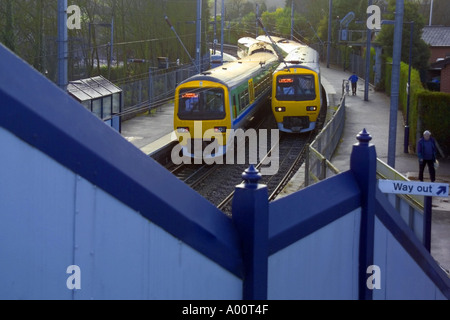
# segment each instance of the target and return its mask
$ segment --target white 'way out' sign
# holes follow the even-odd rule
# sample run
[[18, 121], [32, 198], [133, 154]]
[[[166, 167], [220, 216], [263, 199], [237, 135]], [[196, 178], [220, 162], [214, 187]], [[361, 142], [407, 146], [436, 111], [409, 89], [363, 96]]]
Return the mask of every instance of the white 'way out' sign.
[[420, 182], [406, 181], [384, 180], [378, 180], [379, 189], [384, 193], [407, 194], [429, 196], [448, 197], [449, 193], [449, 185], [442, 183]]

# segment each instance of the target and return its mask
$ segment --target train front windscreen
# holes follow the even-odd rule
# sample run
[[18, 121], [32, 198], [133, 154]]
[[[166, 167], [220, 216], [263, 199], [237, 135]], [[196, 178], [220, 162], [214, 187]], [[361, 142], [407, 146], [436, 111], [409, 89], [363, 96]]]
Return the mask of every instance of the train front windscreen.
[[178, 116], [180, 120], [220, 120], [226, 117], [225, 107], [224, 90], [219, 88], [204, 88], [202, 89], [196, 88], [194, 89], [184, 89], [180, 90], [178, 112]]
[[312, 75], [282, 75], [277, 77], [276, 99], [280, 101], [307, 101], [316, 99], [316, 94], [314, 76]]

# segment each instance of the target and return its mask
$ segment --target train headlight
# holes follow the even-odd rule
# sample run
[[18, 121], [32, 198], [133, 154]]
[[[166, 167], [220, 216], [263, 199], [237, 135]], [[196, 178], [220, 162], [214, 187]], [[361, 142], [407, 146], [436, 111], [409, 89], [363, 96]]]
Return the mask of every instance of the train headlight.
[[317, 107], [315, 106], [309, 106], [305, 109], [307, 109], [307, 111], [317, 111]]
[[226, 127], [215, 127], [214, 130], [215, 133], [226, 133], [227, 129]]
[[286, 110], [286, 108], [284, 107], [276, 107], [275, 110], [277, 112], [285, 112]]
[[189, 132], [189, 127], [178, 127], [177, 130], [178, 133], [189, 133], [190, 131]]

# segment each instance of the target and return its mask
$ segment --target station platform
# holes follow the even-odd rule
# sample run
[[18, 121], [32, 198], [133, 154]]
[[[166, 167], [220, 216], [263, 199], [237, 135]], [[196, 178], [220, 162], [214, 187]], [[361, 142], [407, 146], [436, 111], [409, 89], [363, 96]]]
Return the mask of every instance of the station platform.
[[[378, 158], [387, 163], [388, 154], [390, 111], [390, 97], [383, 92], [377, 92], [369, 85], [368, 101], [364, 100], [365, 83], [361, 78], [358, 82], [356, 97], [351, 95], [346, 97], [346, 119], [345, 126], [341, 141], [330, 161], [342, 172], [349, 169], [352, 146], [357, 142], [356, 135], [365, 128], [372, 137], [371, 143], [375, 145]], [[432, 225], [431, 254], [445, 270], [450, 270], [450, 198], [433, 197], [432, 204]], [[411, 180], [418, 180], [419, 162], [416, 154], [404, 153], [404, 118], [402, 112], [398, 110], [397, 121], [395, 164], [394, 169]], [[342, 81], [350, 77], [351, 72], [344, 72], [341, 68], [333, 66], [328, 67], [321, 65], [321, 71], [328, 94], [335, 88], [334, 104], [342, 97]], [[436, 172], [436, 183], [450, 183], [450, 160], [450, 159], [439, 159], [439, 167]], [[424, 173], [424, 181], [430, 181], [427, 167]], [[434, 128], [426, 128], [432, 132]]]
[[173, 102], [154, 109], [150, 112], [146, 113], [123, 122], [122, 125], [122, 136], [138, 148], [148, 155], [149, 155], [171, 142], [176, 140], [176, 136], [173, 132], [173, 121], [174, 107]]
[[[372, 137], [371, 143], [375, 145], [378, 158], [387, 163], [388, 151], [390, 112], [390, 97], [382, 92], [377, 92], [370, 86], [368, 101], [364, 101], [364, 79], [359, 79], [356, 96], [349, 95], [346, 99], [346, 122], [342, 138], [334, 155], [330, 160], [341, 172], [349, 169], [352, 146], [357, 142], [356, 135], [365, 128]], [[173, 132], [173, 104], [168, 104], [158, 109], [151, 114], [147, 114], [122, 122], [122, 135], [129, 141], [144, 152], [150, 154], [175, 139]], [[450, 198], [433, 197], [431, 254], [445, 270], [450, 270]], [[404, 153], [404, 125], [403, 114], [398, 110], [397, 123], [395, 169], [411, 180], [418, 180], [418, 160], [415, 154]], [[338, 106], [342, 93], [342, 81], [350, 77], [351, 73], [338, 67], [321, 65], [322, 81], [327, 92], [329, 105]], [[436, 174], [436, 182], [450, 183], [450, 159], [439, 159], [440, 164]], [[281, 196], [302, 189], [300, 185], [291, 184], [286, 188]], [[424, 180], [429, 181], [427, 169], [425, 169]], [[294, 177], [297, 182], [304, 181], [300, 178]], [[432, 132], [433, 128], [427, 128]]]

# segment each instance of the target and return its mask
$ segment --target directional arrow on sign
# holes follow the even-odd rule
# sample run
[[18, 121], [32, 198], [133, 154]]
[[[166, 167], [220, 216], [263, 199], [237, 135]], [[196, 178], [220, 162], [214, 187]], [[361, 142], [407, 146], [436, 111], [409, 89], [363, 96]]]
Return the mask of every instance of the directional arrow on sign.
[[432, 183], [422, 182], [406, 181], [384, 180], [378, 180], [379, 189], [385, 193], [406, 194], [428, 196], [448, 197], [449, 193], [449, 185], [441, 183]]
[[446, 193], [448, 196], [448, 191], [446, 187], [444, 186], [440, 186], [438, 189], [437, 195], [441, 195], [441, 194], [445, 195]]

